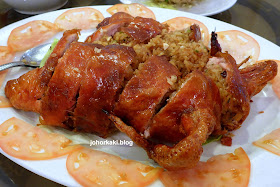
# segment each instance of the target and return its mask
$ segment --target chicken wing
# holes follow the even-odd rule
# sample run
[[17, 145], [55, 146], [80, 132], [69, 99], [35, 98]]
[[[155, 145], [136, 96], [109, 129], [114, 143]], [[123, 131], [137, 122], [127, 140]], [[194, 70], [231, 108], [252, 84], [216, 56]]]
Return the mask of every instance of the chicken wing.
[[[172, 146], [165, 145], [161, 143], [157, 143], [147, 139], [141, 135], [131, 126], [126, 125], [121, 119], [113, 115], [109, 115], [109, 117], [114, 123], [119, 130], [125, 133], [138, 145], [144, 148], [150, 157], [163, 167], [169, 170], [176, 170], [180, 169], [191, 168], [195, 166], [199, 160], [203, 150], [202, 145], [215, 128], [219, 129], [220, 123], [221, 104], [219, 98], [219, 92], [212, 80], [207, 78], [200, 71], [194, 71], [187, 76], [185, 81], [177, 93], [155, 117], [154, 116], [153, 122], [147, 130], [151, 137], [155, 137], [169, 141], [180, 140], [176, 145]], [[181, 134], [180, 139], [177, 137], [179, 132]], [[169, 133], [170, 131], [174, 133]]]

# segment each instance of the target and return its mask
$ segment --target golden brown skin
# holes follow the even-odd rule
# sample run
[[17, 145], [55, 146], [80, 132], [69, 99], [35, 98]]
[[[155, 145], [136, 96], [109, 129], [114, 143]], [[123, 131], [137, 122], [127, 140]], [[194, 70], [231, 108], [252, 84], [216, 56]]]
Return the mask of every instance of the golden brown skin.
[[[156, 138], [165, 139], [170, 140], [169, 136], [172, 136], [171, 140], [177, 139], [176, 136], [183, 131], [183, 136], [184, 135], [176, 145], [172, 147], [159, 143], [158, 144], [146, 139], [138, 133], [136, 131], [132, 126], [128, 126], [117, 117], [109, 114], [109, 117], [115, 124], [118, 129], [126, 134], [137, 144], [145, 149], [150, 157], [163, 167], [169, 170], [174, 170], [190, 168], [194, 167], [199, 160], [203, 150], [202, 145], [215, 128], [219, 128], [220, 122], [221, 105], [219, 97], [219, 93], [218, 89], [212, 81], [206, 77], [198, 70], [187, 75], [186, 81], [182, 87], [169, 103], [159, 113], [159, 117], [164, 119], [160, 120], [157, 116], [152, 120], [158, 120], [157, 122], [152, 124], [148, 130], [150, 131], [152, 136], [156, 133], [158, 133]], [[171, 134], [163, 130], [174, 132]]]
[[260, 62], [256, 64], [248, 66], [242, 69], [240, 69], [240, 73], [246, 85], [246, 88], [251, 99], [254, 95], [255, 95], [259, 93], [266, 85], [266, 84], [276, 76], [277, 72], [277, 64], [276, 62], [271, 60], [267, 60], [267, 61]]
[[111, 18], [106, 18], [104, 21], [99, 24], [98, 29], [98, 30], [91, 35], [86, 38], [85, 42], [91, 43], [98, 40], [104, 36], [113, 36], [116, 32], [121, 31], [125, 33], [131, 37], [136, 43], [143, 43], [147, 42], [152, 38], [161, 33], [162, 30], [165, 26], [155, 20], [150, 18], [146, 18], [138, 17], [135, 18], [125, 13], [122, 12], [114, 14]]
[[5, 89], [5, 93], [7, 97], [15, 108], [39, 113], [41, 106], [41, 99], [44, 94], [50, 79], [58, 62], [58, 59], [62, 57], [64, 53], [68, 48], [73, 41], [77, 41], [78, 39], [79, 30], [74, 29], [74, 30], [67, 31], [65, 32], [48, 59], [44, 67], [35, 69], [23, 75], [17, 79], [11, 80], [7, 82]]
[[153, 38], [157, 35], [161, 33], [162, 30], [165, 26], [153, 19], [149, 18], [135, 17], [133, 20], [127, 27], [122, 27], [121, 30], [122, 31], [129, 35], [134, 40], [138, 43], [144, 43], [148, 42], [151, 38]]
[[100, 45], [85, 43], [73, 42], [70, 47], [65, 53], [62, 58], [59, 59], [59, 62], [49, 83], [45, 94], [42, 98], [42, 104], [40, 112], [40, 122], [45, 125], [61, 126], [65, 128], [68, 126], [62, 123], [68, 119], [68, 112], [71, 112], [75, 106], [76, 102], [76, 97], [78, 93], [80, 87], [80, 83], [84, 75], [84, 71], [88, 64], [87, 59], [91, 58], [96, 52], [96, 48], [100, 49]]
[[[213, 72], [218, 75], [214, 76], [206, 72], [206, 75], [210, 76], [219, 87], [222, 101], [222, 114], [221, 119], [222, 127], [228, 130], [234, 130], [240, 127], [243, 122], [247, 117], [249, 113], [250, 109], [250, 98], [243, 79], [242, 78], [239, 70], [233, 57], [227, 53], [218, 52], [215, 56], [217, 58], [214, 60], [210, 59], [207, 65], [206, 71], [211, 68], [210, 63], [216, 64], [222, 68], [222, 72]], [[221, 84], [219, 79], [224, 79]]]
[[[220, 120], [221, 104], [219, 92], [216, 86], [211, 79], [209, 79], [200, 72], [196, 71], [187, 76], [185, 81], [181, 87], [173, 97], [169, 99], [168, 103], [155, 115], [148, 129], [145, 134], [150, 135], [150, 138], [173, 143], [177, 143], [190, 134], [190, 133], [196, 124], [194, 119], [192, 119], [192, 113], [203, 108], [207, 108], [211, 109], [211, 113], [208, 115], [212, 115], [216, 122], [217, 130], [219, 129]], [[216, 126], [214, 124], [213, 128]], [[214, 130], [212, 128], [211, 132]]]
[[170, 90], [172, 86], [171, 77], [175, 78], [175, 82], [177, 80], [177, 76], [180, 74], [176, 67], [169, 63], [167, 58], [163, 56], [153, 56], [144, 63], [142, 68], [138, 72], [137, 74], [132, 77], [125, 87], [114, 110], [114, 114], [121, 118], [128, 124], [134, 127], [138, 132], [143, 133], [149, 124], [157, 108], [164, 97]]
[[108, 136], [115, 129], [112, 123], [104, 113], [103, 110], [110, 112], [112, 112], [122, 87], [125, 77], [132, 77], [132, 71], [130, 66], [136, 59], [136, 54], [132, 48], [119, 45], [110, 45], [101, 49], [101, 51], [89, 59], [88, 65], [85, 70], [85, 74], [82, 80], [76, 107], [73, 116], [74, 128], [78, 131], [93, 133], [96, 133], [101, 136], [104, 137]]
[[[205, 70], [206, 74], [212, 78], [217, 85], [221, 91], [221, 97], [223, 105], [222, 114], [221, 120], [223, 129], [228, 130], [234, 130], [239, 128], [247, 117], [249, 113], [250, 109], [250, 99], [255, 95], [261, 91], [267, 83], [275, 77], [277, 73], [277, 63], [271, 60], [263, 62], [258, 63], [239, 70], [240, 65], [237, 65], [235, 60], [230, 54], [221, 52], [222, 50], [219, 43], [217, 39], [217, 34], [214, 32], [212, 32], [211, 43], [211, 48], [210, 53], [212, 57], [209, 61], [207, 65]], [[222, 72], [216, 71], [212, 74], [207, 73], [208, 69], [214, 67], [208, 64], [214, 64], [218, 65], [222, 68]], [[221, 81], [221, 79], [225, 79], [225, 81]], [[218, 134], [220, 132], [215, 132]]]
[[121, 27], [124, 27], [128, 25], [134, 18], [129, 14], [122, 12], [120, 12], [116, 13], [109, 18], [105, 18], [102, 22], [98, 24], [97, 29], [98, 30], [86, 38], [85, 42], [91, 43], [98, 40], [104, 36], [105, 35], [109, 36], [113, 36], [116, 32], [120, 31]]

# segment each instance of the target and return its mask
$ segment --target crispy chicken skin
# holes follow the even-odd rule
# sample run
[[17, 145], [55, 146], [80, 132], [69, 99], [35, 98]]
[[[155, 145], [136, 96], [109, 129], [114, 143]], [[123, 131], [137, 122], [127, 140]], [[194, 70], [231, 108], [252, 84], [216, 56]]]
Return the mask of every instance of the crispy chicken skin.
[[[149, 127], [145, 133], [147, 135], [154, 139], [173, 143], [177, 143], [190, 134], [198, 121], [196, 121], [199, 117], [193, 115], [198, 114], [197, 110], [209, 108], [209, 111], [213, 111], [208, 115], [212, 115], [214, 120], [216, 124], [212, 127], [218, 126], [215, 128], [220, 129], [219, 123], [220, 125], [221, 102], [218, 88], [213, 82], [212, 80], [206, 77], [199, 71], [195, 71], [186, 77], [184, 82], [179, 89], [176, 94], [171, 97], [168, 102], [154, 117]], [[191, 119], [195, 116], [197, 119]], [[213, 129], [210, 130], [212, 133]]]
[[7, 97], [15, 108], [25, 110], [27, 111], [40, 112], [41, 103], [41, 99], [45, 92], [50, 79], [58, 62], [58, 59], [62, 57], [64, 53], [69, 47], [72, 42], [78, 40], [79, 30], [74, 29], [74, 30], [67, 31], [65, 32], [48, 59], [44, 67], [35, 69], [21, 76], [20, 78], [8, 81], [8, 82], [5, 88], [5, 93]]
[[121, 30], [122, 31], [129, 35], [132, 38], [138, 43], [144, 43], [148, 41], [152, 38], [161, 33], [161, 32], [164, 27], [162, 24], [153, 19], [149, 18], [136, 17], [127, 27], [122, 27]]
[[205, 74], [214, 80], [214, 81], [219, 88], [222, 102], [222, 114], [221, 119], [222, 127], [228, 130], [233, 130], [239, 128], [248, 115], [250, 110], [250, 98], [247, 90], [246, 89], [245, 84], [241, 76], [238, 68], [236, 62], [232, 56], [227, 53], [217, 52], [214, 57], [210, 59], [206, 67]]
[[[99, 24], [96, 32], [89, 36], [84, 43], [77, 42], [79, 30], [66, 31], [43, 68], [38, 68], [23, 75], [18, 79], [9, 81], [5, 87], [5, 91], [12, 104], [16, 108], [40, 113], [40, 120], [42, 124], [57, 126], [80, 132], [94, 133], [105, 138], [118, 129], [126, 134], [138, 145], [145, 149], [149, 157], [167, 170], [177, 170], [191, 168], [197, 164], [203, 151], [202, 145], [211, 134], [218, 135], [224, 135], [229, 131], [239, 128], [250, 112], [250, 98], [261, 90], [269, 80], [273, 79], [277, 72], [277, 64], [270, 60], [240, 69], [233, 57], [226, 52], [224, 54], [217, 40], [216, 32], [212, 32], [211, 49], [204, 48], [204, 52], [193, 53], [195, 58], [200, 55], [206, 56], [201, 65], [196, 68], [182, 68], [181, 65], [190, 65], [186, 60], [175, 64], [172, 60], [173, 54], [164, 53], [164, 45], [161, 53], [147, 53], [144, 47], [139, 50], [148, 58], [140, 58], [136, 47], [149, 45], [154, 37], [160, 34], [164, 37], [168, 36], [166, 26], [150, 18], [133, 17], [125, 13], [117, 13]], [[199, 25], [192, 25], [185, 41], [201, 48], [201, 35]], [[157, 47], [153, 45], [148, 49], [152, 51]], [[177, 46], [177, 40], [170, 43]], [[115, 45], [116, 41], [124, 45]], [[185, 59], [184, 52], [181, 58]], [[192, 52], [196, 47], [190, 48]]]
[[102, 22], [98, 24], [97, 29], [98, 30], [86, 38], [85, 42], [91, 43], [97, 40], [98, 40], [105, 35], [109, 36], [113, 36], [116, 32], [120, 31], [121, 27], [124, 27], [128, 25], [134, 18], [129, 14], [123, 12], [119, 12], [115, 14], [108, 18], [105, 18]]
[[42, 99], [42, 104], [40, 112], [40, 122], [45, 125], [61, 126], [65, 128], [68, 126], [62, 123], [68, 119], [68, 112], [71, 112], [76, 102], [76, 97], [78, 93], [80, 87], [80, 83], [84, 75], [85, 68], [87, 67], [87, 59], [92, 57], [95, 53], [96, 49], [98, 49], [102, 46], [95, 44], [89, 44], [87, 43], [73, 42], [70, 47], [65, 53], [62, 58], [59, 59], [59, 62], [50, 81], [49, 82], [48, 87]]
[[[169, 92], [171, 88], [173, 83], [177, 80], [177, 76], [180, 74], [176, 67], [169, 63], [167, 58], [164, 56], [153, 56], [144, 63], [140, 70], [138, 70], [137, 74], [132, 77], [125, 87], [114, 110], [114, 114], [120, 117], [127, 123], [134, 127], [138, 132], [143, 133], [151, 121], [156, 109], [163, 99], [165, 95]], [[172, 78], [174, 80], [172, 83]]]
[[74, 111], [73, 122], [74, 120], [74, 128], [78, 131], [93, 133], [96, 133], [103, 137], [105, 137], [115, 129], [113, 125], [103, 111], [104, 110], [112, 112], [123, 84], [125, 78], [132, 76], [131, 64], [135, 61], [136, 54], [132, 48], [119, 45], [110, 45], [101, 49], [100, 52], [89, 59], [88, 65], [85, 71], [85, 75], [82, 80], [76, 107]]
[[98, 29], [96, 32], [86, 38], [85, 42], [91, 43], [101, 38], [105, 35], [106, 36], [113, 36], [116, 32], [121, 31], [125, 33], [131, 37], [136, 43], [144, 43], [148, 41], [152, 38], [161, 33], [162, 30], [165, 26], [153, 19], [149, 18], [135, 17], [135, 18], [125, 13], [122, 12], [114, 14], [111, 18], [106, 18], [104, 21], [99, 24]]
[[271, 80], [276, 76], [277, 72], [277, 64], [275, 61], [269, 60], [265, 60], [267, 61], [260, 62], [256, 64], [248, 66], [240, 70], [240, 73], [245, 83], [246, 87], [247, 90], [250, 97], [250, 98], [257, 94], [266, 86], [267, 82]]
[[217, 40], [217, 34], [214, 32], [212, 32], [211, 43], [211, 48], [210, 53], [212, 56], [207, 64], [205, 71], [205, 74], [213, 79], [215, 83], [219, 88], [222, 102], [222, 114], [221, 121], [223, 129], [232, 131], [233, 130], [238, 129], [247, 117], [250, 111], [250, 99], [255, 95], [261, 91], [267, 83], [275, 77], [277, 73], [277, 63], [270, 60], [251, 65], [239, 70], [235, 60], [228, 52], [223, 53], [219, 43]]
[[[160, 143], [156, 143], [146, 139], [141, 135], [131, 126], [126, 125], [121, 119], [113, 115], [109, 115], [109, 117], [115, 124], [118, 129], [126, 134], [138, 145], [144, 148], [150, 157], [163, 167], [169, 170], [174, 170], [190, 168], [194, 167], [199, 160], [203, 150], [202, 145], [215, 128], [219, 128], [221, 105], [219, 98], [219, 92], [212, 80], [208, 78], [198, 71], [194, 71], [188, 75], [180, 90], [162, 110], [158, 113], [159, 117], [155, 116], [153, 120], [159, 120], [155, 123], [152, 123], [148, 130], [153, 136], [156, 132], [158, 136], [157, 138], [169, 140], [177, 140], [178, 133], [183, 134], [179, 142], [172, 147]], [[170, 131], [174, 133], [165, 132], [167, 131]], [[158, 119], [163, 117], [163, 120]]]

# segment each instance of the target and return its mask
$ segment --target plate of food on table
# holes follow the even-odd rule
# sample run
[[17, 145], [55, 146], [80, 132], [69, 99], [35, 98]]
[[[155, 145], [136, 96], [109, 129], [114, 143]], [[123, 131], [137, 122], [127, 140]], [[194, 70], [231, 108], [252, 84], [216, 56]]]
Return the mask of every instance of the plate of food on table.
[[147, 6], [163, 8], [185, 11], [191, 13], [205, 16], [209, 16], [220, 13], [227, 10], [233, 6], [237, 1], [238, 0], [121, 0], [119, 1], [125, 4], [139, 3]]
[[149, 7], [139, 4], [118, 4], [111, 6], [93, 6], [59, 10], [35, 16], [16, 22], [1, 29], [0, 54], [0, 65], [18, 60], [25, 51], [45, 43], [52, 44], [38, 68], [17, 67], [0, 72], [0, 152], [14, 162], [39, 175], [66, 186], [116, 186], [120, 185], [135, 186], [226, 186], [253, 186], [266, 184], [277, 186], [280, 160], [279, 129], [280, 78], [277, 73], [280, 56], [280, 47], [257, 35], [238, 27], [213, 19], [177, 10]]

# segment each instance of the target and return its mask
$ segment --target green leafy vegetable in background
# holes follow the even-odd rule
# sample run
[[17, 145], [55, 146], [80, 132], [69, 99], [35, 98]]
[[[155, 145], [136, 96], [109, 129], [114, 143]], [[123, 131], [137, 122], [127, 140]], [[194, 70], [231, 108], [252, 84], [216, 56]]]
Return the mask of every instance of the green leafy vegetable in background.
[[59, 40], [58, 39], [54, 39], [54, 40], [49, 49], [42, 60], [40, 64], [40, 68], [44, 66], [47, 60], [57, 44]]
[[208, 136], [210, 137], [206, 140], [207, 141], [202, 144], [205, 145], [212, 142], [217, 141], [219, 141], [222, 137], [222, 135], [218, 136]]

